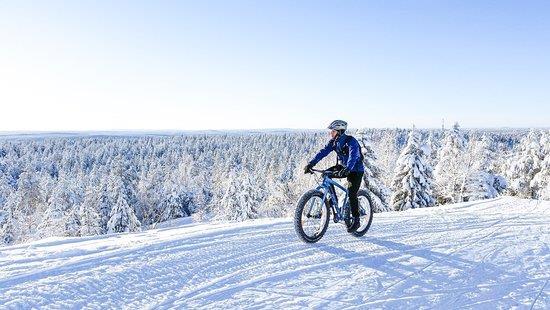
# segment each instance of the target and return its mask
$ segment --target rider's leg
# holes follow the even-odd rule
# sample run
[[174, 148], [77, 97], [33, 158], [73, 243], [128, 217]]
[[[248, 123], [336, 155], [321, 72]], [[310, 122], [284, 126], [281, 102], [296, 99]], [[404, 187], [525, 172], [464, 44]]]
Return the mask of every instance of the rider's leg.
[[348, 188], [351, 213], [352, 217], [359, 217], [359, 210], [357, 193], [358, 193], [362, 180], [363, 172], [350, 172], [347, 178], [348, 184]]

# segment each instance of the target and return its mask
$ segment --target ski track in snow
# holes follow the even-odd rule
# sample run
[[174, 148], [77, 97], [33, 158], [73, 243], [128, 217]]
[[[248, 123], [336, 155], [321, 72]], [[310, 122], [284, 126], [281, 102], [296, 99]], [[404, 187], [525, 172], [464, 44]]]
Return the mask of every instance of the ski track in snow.
[[497, 199], [416, 210], [376, 214], [370, 231], [363, 238], [356, 238], [346, 233], [342, 225], [331, 222], [325, 237], [317, 244], [311, 245], [300, 242], [295, 234], [291, 219], [265, 219], [230, 224], [189, 224], [178, 227], [154, 229], [140, 233], [78, 238], [54, 238], [8, 247], [0, 248], [0, 308], [102, 309], [106, 308], [184, 308], [277, 308], [356, 309], [373, 308], [404, 309], [449, 308], [505, 308], [542, 309], [550, 307], [550, 228], [550, 202], [503, 197]]

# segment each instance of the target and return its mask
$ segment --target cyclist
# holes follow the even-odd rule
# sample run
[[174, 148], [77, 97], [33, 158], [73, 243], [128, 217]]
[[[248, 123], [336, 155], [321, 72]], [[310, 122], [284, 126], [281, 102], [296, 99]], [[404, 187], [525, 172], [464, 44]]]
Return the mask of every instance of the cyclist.
[[335, 172], [334, 176], [338, 178], [347, 178], [348, 184], [349, 198], [351, 213], [354, 221], [346, 221], [348, 232], [355, 232], [360, 226], [358, 202], [357, 194], [360, 187], [364, 172], [363, 159], [360, 146], [357, 140], [353, 137], [345, 133], [347, 126], [347, 122], [340, 120], [335, 120], [329, 126], [331, 139], [304, 168], [304, 173], [312, 173], [311, 169], [322, 159], [328, 155], [334, 150], [337, 154], [337, 164], [329, 169]]

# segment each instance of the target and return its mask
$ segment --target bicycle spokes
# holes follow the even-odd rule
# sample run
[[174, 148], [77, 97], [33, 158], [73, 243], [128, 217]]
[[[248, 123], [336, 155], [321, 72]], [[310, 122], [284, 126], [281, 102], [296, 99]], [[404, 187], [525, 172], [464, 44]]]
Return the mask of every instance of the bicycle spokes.
[[323, 227], [323, 220], [326, 215], [324, 211], [322, 198], [318, 197], [312, 197], [304, 209], [302, 215], [302, 226], [305, 233], [310, 237], [314, 237], [320, 232]]
[[359, 205], [360, 222], [361, 226], [357, 229], [359, 230], [363, 229], [368, 224], [370, 220], [371, 212], [371, 206], [367, 198], [363, 196], [359, 196], [361, 197], [358, 197]]

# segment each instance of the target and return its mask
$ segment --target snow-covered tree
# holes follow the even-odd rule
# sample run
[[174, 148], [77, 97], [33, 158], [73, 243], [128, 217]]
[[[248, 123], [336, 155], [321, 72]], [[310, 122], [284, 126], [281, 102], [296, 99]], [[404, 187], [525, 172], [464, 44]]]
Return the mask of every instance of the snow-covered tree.
[[194, 174], [195, 164], [191, 156], [184, 156], [181, 163], [179, 164], [177, 169], [171, 174], [169, 179], [165, 182], [164, 187], [165, 196], [169, 198], [166, 206], [168, 209], [164, 209], [163, 213], [171, 218], [177, 218], [191, 215], [195, 208], [196, 193], [197, 189], [193, 186], [191, 181]]
[[110, 218], [107, 224], [107, 229], [109, 233], [128, 232], [138, 231], [141, 225], [130, 202], [128, 187], [125, 181], [128, 182], [128, 179], [123, 176], [125, 172], [121, 165], [117, 165], [109, 177], [108, 186], [108, 196], [111, 206]]
[[99, 201], [100, 201], [98, 210], [100, 227], [101, 229], [101, 233], [104, 234], [108, 232], [107, 224], [110, 218], [112, 206], [111, 200], [109, 198], [106, 182], [100, 181], [99, 184], [99, 191], [98, 196], [100, 197]]
[[269, 187], [271, 188], [269, 197], [267, 199], [264, 203], [259, 206], [259, 211], [263, 216], [268, 217], [276, 217], [289, 216], [292, 209], [292, 207], [295, 202], [292, 197], [291, 193], [292, 191], [289, 182], [277, 181], [279, 182], [272, 182]]
[[487, 135], [483, 135], [481, 140], [470, 141], [467, 155], [464, 159], [464, 181], [460, 196], [463, 201], [469, 201], [483, 199], [494, 198], [506, 188], [506, 184], [503, 177], [495, 174], [494, 166], [496, 155], [492, 141]]
[[371, 142], [367, 135], [365, 130], [363, 130], [358, 132], [357, 137], [362, 149], [363, 157], [363, 162], [365, 169], [363, 177], [365, 188], [373, 204], [373, 210], [377, 212], [391, 211], [391, 207], [389, 203], [390, 197], [390, 190], [381, 182], [382, 169], [378, 166], [376, 156]]
[[527, 136], [522, 141], [516, 154], [510, 158], [507, 167], [506, 176], [510, 182], [510, 187], [509, 187], [511, 194], [526, 198], [536, 198], [536, 188], [531, 185], [538, 185], [530, 183], [541, 170], [541, 165], [543, 158], [541, 150], [540, 137], [537, 131], [531, 130]]
[[227, 181], [224, 195], [219, 203], [219, 207], [214, 210], [219, 213], [213, 216], [218, 219], [224, 219], [238, 221], [242, 221], [259, 217], [258, 208], [261, 201], [258, 198], [258, 190], [257, 186], [253, 181], [253, 177], [250, 173], [240, 172], [241, 173], [231, 172]]
[[304, 157], [296, 162], [288, 166], [282, 166], [280, 174], [270, 173], [277, 177], [271, 180], [268, 186], [269, 190], [269, 194], [265, 202], [260, 205], [259, 210], [261, 215], [267, 217], [281, 217], [293, 215], [295, 205], [302, 195], [308, 190], [315, 187], [318, 184], [314, 181], [316, 177], [310, 174], [304, 174], [303, 168], [311, 158]]
[[135, 215], [133, 208], [129, 205], [127, 201], [123, 195], [119, 195], [116, 201], [112, 207], [109, 221], [107, 227], [109, 233], [130, 232], [138, 231], [141, 225], [139, 221]]
[[5, 244], [9, 244], [13, 242], [15, 238], [14, 234], [13, 219], [13, 203], [9, 202], [9, 198], [13, 193], [6, 179], [0, 175], [0, 245]]
[[437, 165], [438, 153], [441, 146], [440, 142], [438, 137], [434, 131], [430, 131], [428, 137], [426, 144], [429, 147], [430, 151], [429, 161], [431, 166], [434, 167]]
[[101, 234], [102, 230], [101, 225], [101, 220], [99, 212], [100, 207], [102, 203], [102, 198], [101, 187], [97, 185], [88, 187], [86, 191], [84, 200], [80, 207], [79, 213], [80, 215], [80, 235], [85, 236], [93, 235], [97, 235]]
[[9, 245], [15, 241], [14, 221], [13, 206], [14, 204], [7, 201], [0, 209], [0, 244]]
[[[276, 216], [290, 216], [297, 201], [304, 192], [316, 186], [317, 176], [303, 175], [303, 166], [328, 139], [326, 133], [298, 132], [194, 134], [159, 136], [46, 137], [42, 139], [0, 139], [0, 209], [6, 211], [1, 205], [10, 201], [12, 242], [24, 242], [36, 237], [52, 235], [50, 225], [40, 225], [42, 220], [56, 219], [55, 201], [62, 201], [63, 210], [56, 235], [75, 235], [74, 224], [80, 222], [80, 235], [96, 234], [94, 208], [98, 209], [101, 234], [108, 232], [107, 225], [111, 217], [112, 208], [121, 197], [134, 213], [135, 217], [144, 226], [155, 222], [180, 216], [180, 207], [185, 214], [192, 213], [195, 219], [201, 219], [197, 215], [206, 214], [205, 219], [220, 214], [219, 205], [224, 197], [226, 202], [237, 199], [225, 195], [230, 180], [236, 183], [236, 188], [242, 187], [241, 174], [248, 174], [256, 207], [253, 217]], [[374, 163], [383, 171], [394, 171], [400, 152], [406, 145], [406, 129], [368, 129], [365, 133], [377, 158]], [[525, 134], [523, 130], [467, 130], [469, 141], [479, 140], [480, 134], [486, 133], [494, 142], [497, 153], [498, 168], [490, 172], [497, 176], [508, 170], [500, 161], [511, 153]], [[544, 198], [546, 179], [543, 156], [540, 170], [530, 183], [535, 197]], [[465, 180], [462, 198], [467, 199], [474, 183], [471, 172]], [[392, 186], [392, 173], [381, 173], [375, 179], [382, 181], [380, 185]], [[433, 139], [432, 150], [441, 140], [441, 131], [427, 131]], [[334, 153], [317, 167], [326, 168], [334, 163]], [[476, 158], [471, 147], [464, 149], [465, 157]], [[87, 192], [91, 189], [96, 192], [92, 200]], [[60, 187], [64, 195], [59, 195]], [[92, 209], [83, 207], [93, 205]]]
[[36, 209], [36, 206], [44, 202], [44, 198], [41, 194], [41, 190], [39, 181], [38, 174], [35, 169], [29, 164], [20, 175], [17, 184], [17, 191], [21, 198], [19, 209], [23, 214], [28, 215], [33, 214]]
[[79, 213], [79, 209], [77, 205], [76, 205], [70, 209], [66, 212], [64, 224], [65, 225], [64, 230], [64, 235], [66, 236], [73, 237], [80, 236], [81, 226], [80, 216]]
[[159, 221], [165, 221], [191, 215], [190, 207], [192, 204], [192, 194], [188, 188], [186, 188], [185, 180], [187, 180], [186, 175], [187, 174], [186, 169], [182, 168], [180, 164], [180, 168], [170, 175], [171, 176], [164, 181], [162, 196], [159, 207], [160, 213]]
[[495, 181], [494, 175], [484, 171], [478, 171], [469, 175], [464, 186], [464, 191], [462, 197], [464, 201], [469, 201], [492, 198], [496, 197], [498, 194], [498, 192], [493, 185]]
[[550, 200], [550, 131], [546, 131], [542, 133], [540, 140], [541, 148], [541, 160], [539, 165], [540, 169], [534, 176], [530, 183], [530, 187], [531, 187], [534, 193], [535, 197], [539, 199]]
[[68, 196], [68, 191], [66, 182], [62, 180], [55, 188], [47, 202], [47, 208], [39, 224], [38, 229], [40, 237], [61, 236], [65, 235], [66, 211], [71, 209], [70, 202]]
[[462, 201], [461, 195], [463, 191], [464, 182], [467, 177], [468, 169], [465, 163], [465, 156], [466, 140], [457, 122], [452, 129], [446, 132], [442, 146], [438, 153], [438, 162], [434, 169], [435, 185], [435, 195], [438, 203], [442, 204], [452, 202], [458, 202]]
[[388, 172], [381, 175], [380, 179], [386, 187], [391, 186], [393, 180], [393, 176], [391, 172], [395, 170], [396, 165], [402, 146], [401, 136], [404, 134], [400, 130], [396, 129], [390, 130], [382, 130], [376, 138], [376, 142], [373, 146], [373, 150], [377, 156], [377, 163], [382, 171]]
[[153, 163], [147, 170], [143, 170], [141, 173], [140, 179], [137, 185], [137, 196], [141, 202], [141, 210], [135, 213], [142, 218], [143, 224], [150, 224], [158, 220], [162, 211], [160, 207], [162, 199], [164, 199], [163, 186], [166, 176], [169, 172], [164, 169], [166, 168], [159, 164]]
[[428, 162], [429, 153], [429, 149], [426, 145], [422, 143], [419, 133], [413, 129], [409, 135], [407, 144], [400, 154], [394, 174], [394, 178], [392, 186], [393, 191], [392, 200], [392, 206], [394, 210], [402, 211], [412, 208], [430, 207], [434, 205], [434, 199], [432, 196], [432, 190], [431, 186], [432, 178], [432, 169]]

